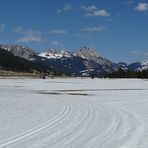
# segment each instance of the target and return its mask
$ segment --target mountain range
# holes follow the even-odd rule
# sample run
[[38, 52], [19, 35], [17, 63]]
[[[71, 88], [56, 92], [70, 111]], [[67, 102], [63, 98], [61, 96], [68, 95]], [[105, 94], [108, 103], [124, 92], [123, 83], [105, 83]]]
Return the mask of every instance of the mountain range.
[[29, 61], [32, 63], [49, 70], [68, 75], [84, 76], [88, 76], [92, 75], [97, 76], [103, 76], [110, 73], [116, 72], [120, 69], [124, 70], [125, 71], [129, 70], [136, 71], [140, 71], [147, 70], [148, 68], [148, 60], [146, 61], [139, 62], [128, 64], [122, 62], [118, 63], [115, 63], [102, 56], [99, 54], [94, 50], [85, 46], [74, 52], [72, 52], [64, 50], [60, 50], [48, 49], [47, 51], [38, 53], [38, 52], [30, 48], [24, 46], [12, 45], [0, 45], [0, 49], [2, 49], [12, 54], [13, 54], [14, 57], [18, 57], [27, 61]]

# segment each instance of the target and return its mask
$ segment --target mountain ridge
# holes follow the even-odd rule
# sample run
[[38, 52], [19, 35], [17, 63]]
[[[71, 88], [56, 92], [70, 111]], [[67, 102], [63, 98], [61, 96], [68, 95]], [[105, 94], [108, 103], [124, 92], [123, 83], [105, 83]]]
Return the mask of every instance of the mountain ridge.
[[146, 62], [140, 63], [140, 62], [128, 64], [122, 62], [116, 63], [113, 62], [104, 57], [99, 54], [93, 49], [85, 46], [80, 48], [80, 49], [73, 52], [65, 50], [59, 50], [49, 49], [43, 52], [37, 52], [34, 50], [30, 48], [24, 46], [12, 45], [0, 45], [0, 48], [2, 48], [10, 52], [15, 56], [18, 56], [22, 58], [26, 59], [30, 61], [33, 61], [40, 64], [54, 69], [55, 71], [69, 75], [86, 75], [88, 76], [92, 74], [98, 76], [100, 76], [115, 72], [116, 72], [120, 69], [124, 70], [125, 71], [129, 70], [138, 71], [147, 70], [148, 68], [148, 61]]
[[41, 65], [29, 60], [22, 58], [18, 56], [14, 56], [11, 52], [1, 48], [0, 46], [0, 71], [11, 71], [21, 73], [19, 72], [30, 73], [35, 74], [44, 72], [48, 70], [48, 71], [50, 70], [46, 68]]

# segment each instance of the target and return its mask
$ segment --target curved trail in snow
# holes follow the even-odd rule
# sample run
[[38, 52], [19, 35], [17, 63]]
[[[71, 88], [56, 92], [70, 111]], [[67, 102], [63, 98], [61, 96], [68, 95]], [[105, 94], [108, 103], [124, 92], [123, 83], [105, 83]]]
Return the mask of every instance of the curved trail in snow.
[[[97, 99], [96, 96], [82, 96], [78, 94], [76, 95], [70, 96], [65, 93], [65, 97], [60, 98], [63, 95], [55, 94], [49, 94], [44, 93], [39, 95], [48, 98], [47, 103], [55, 105], [60, 105], [61, 109], [52, 117], [36, 126], [25, 131], [0, 141], [0, 148], [62, 148], [143, 148], [142, 139], [144, 135], [145, 125], [143, 120], [140, 115], [135, 112], [128, 110], [121, 104], [119, 107], [119, 102], [115, 102], [111, 100], [107, 102], [105, 101], [98, 101], [98, 97]], [[45, 109], [52, 113], [52, 109], [45, 108]], [[36, 106], [36, 101], [34, 99], [33, 106]], [[44, 112], [44, 106], [43, 109]]]
[[54, 125], [65, 118], [70, 111], [71, 110], [71, 106], [69, 105], [67, 105], [63, 103], [64, 104], [64, 108], [63, 111], [56, 116], [49, 120], [34, 128], [28, 130], [24, 132], [14, 136], [15, 137], [8, 138], [10, 139], [5, 139], [5, 140], [0, 142], [0, 147], [3, 147], [11, 145], [14, 143], [16, 143], [22, 141], [23, 139], [30, 138], [37, 134], [41, 134], [39, 133], [41, 132], [47, 129], [47, 128], [51, 128], [55, 126]]
[[[43, 147], [52, 147], [57, 148], [61, 146], [62, 147], [70, 147], [68, 148], [75, 147], [73, 148], [81, 147], [92, 148], [90, 147], [96, 148], [100, 147], [103, 148], [110, 147], [117, 148], [125, 146], [126, 148], [131, 147], [138, 148], [138, 143], [139, 145], [141, 135], [143, 131], [142, 126], [140, 128], [141, 123], [137, 121], [137, 116], [131, 113], [123, 111], [122, 109], [116, 108], [118, 109], [107, 107], [109, 106], [104, 104], [103, 106], [98, 106], [97, 109], [95, 105], [95, 107], [90, 105], [87, 110], [88, 110], [88, 112], [87, 119], [80, 121], [80, 123], [76, 125], [75, 124], [69, 129], [72, 129], [72, 132], [67, 134], [68, 129], [65, 129], [64, 134], [61, 134], [61, 139], [57, 138], [54, 143], [50, 144], [47, 142], [45, 146], [43, 143]], [[41, 146], [42, 148], [42, 143]]]
[[117, 148], [121, 147], [121, 148], [125, 146], [126, 148], [131, 147], [138, 148], [139, 141], [142, 131], [142, 127], [138, 128], [141, 123], [137, 122], [138, 117], [135, 115], [115, 106], [112, 106], [108, 104], [94, 105], [81, 102], [79, 105], [67, 104], [63, 102], [64, 108], [62, 112], [52, 119], [36, 127], [25, 132], [10, 138], [0, 143], [0, 147], [16, 147], [20, 146], [22, 147], [26, 146], [26, 142], [28, 143], [27, 146], [31, 148], [38, 147], [50, 147], [57, 148], [62, 147], [73, 148], [84, 147], [89, 148], [93, 147], [94, 148], [98, 148], [98, 146], [102, 148], [110, 147]]

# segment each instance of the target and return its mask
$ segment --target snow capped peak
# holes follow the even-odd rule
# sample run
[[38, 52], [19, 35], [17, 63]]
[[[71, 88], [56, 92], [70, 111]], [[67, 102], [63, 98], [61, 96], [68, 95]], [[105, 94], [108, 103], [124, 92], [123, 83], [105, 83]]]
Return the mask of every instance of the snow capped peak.
[[141, 62], [141, 65], [145, 66], [146, 64], [148, 67], [148, 60], [145, 60]]
[[148, 70], [148, 60], [144, 60], [144, 61], [133, 63], [129, 65], [129, 67], [131, 70], [138, 71]]
[[48, 49], [46, 52], [43, 52], [39, 54], [39, 56], [44, 57], [50, 59], [58, 59], [64, 57], [71, 57], [74, 55], [72, 53], [63, 49], [61, 50]]
[[50, 59], [57, 59], [65, 57], [67, 58], [76, 57], [80, 57], [84, 59], [95, 61], [98, 59], [100, 59], [104, 60], [106, 58], [104, 58], [94, 50], [91, 48], [84, 46], [85, 47], [80, 47], [82, 48], [75, 52], [68, 51], [63, 49], [61, 50], [48, 49], [47, 51], [43, 52], [40, 53], [39, 56], [44, 57]]
[[140, 71], [147, 70], [148, 68], [148, 60], [145, 60], [139, 63], [140, 66], [135, 70]]
[[[45, 52], [40, 53], [39, 56], [50, 60], [50, 64], [53, 59], [54, 61], [53, 63], [55, 64], [56, 59], [60, 60], [63, 65], [66, 66], [67, 66], [69, 62], [71, 62], [70, 65], [76, 65], [78, 66], [72, 68], [77, 69], [79, 67], [83, 67], [82, 70], [85, 69], [97, 69], [101, 67], [102, 67], [102, 70], [105, 71], [109, 69], [109, 71], [111, 71], [117, 69], [116, 66], [117, 65], [113, 63], [107, 59], [103, 57], [94, 50], [91, 48], [89, 48], [85, 46], [79, 50], [75, 52], [71, 52], [66, 50], [56, 50], [50, 49]], [[59, 66], [62, 67], [64, 66]], [[68, 66], [70, 67], [72, 66]]]

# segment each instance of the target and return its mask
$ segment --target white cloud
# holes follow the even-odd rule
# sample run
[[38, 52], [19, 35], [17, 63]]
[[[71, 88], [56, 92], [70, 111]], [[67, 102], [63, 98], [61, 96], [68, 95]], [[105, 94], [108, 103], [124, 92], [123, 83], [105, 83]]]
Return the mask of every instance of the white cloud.
[[39, 31], [37, 31], [30, 29], [23, 31], [23, 34], [30, 36], [41, 36], [41, 32]]
[[105, 17], [110, 16], [110, 12], [109, 14], [106, 10], [102, 9], [100, 10], [96, 10], [91, 13], [86, 13], [85, 17], [86, 16], [87, 17], [94, 16], [98, 16]]
[[49, 44], [54, 46], [58, 46], [59, 44], [59, 42], [57, 41], [49, 41]]
[[128, 0], [127, 3], [129, 5], [133, 4], [135, 2], [132, 0]]
[[85, 17], [107, 17], [111, 15], [111, 14], [104, 9], [98, 9], [96, 6], [92, 5], [91, 6], [87, 6], [86, 8], [86, 6], [82, 6], [81, 8], [85, 13]]
[[86, 6], [82, 6], [81, 9], [85, 11], [90, 12], [98, 9], [96, 7], [95, 5], [92, 5], [87, 7]]
[[139, 3], [135, 8], [136, 11], [142, 11], [140, 12], [148, 11], [148, 3]]
[[0, 31], [3, 31], [5, 28], [5, 24], [0, 24]]
[[86, 32], [100, 32], [105, 31], [105, 28], [103, 27], [90, 27], [86, 28], [82, 28], [81, 31]]
[[[44, 43], [55, 46], [59, 46], [60, 44], [58, 41], [54, 40], [50, 40], [48, 36], [37, 30], [28, 29], [24, 29], [24, 28], [20, 26], [21, 27], [16, 27], [13, 32], [18, 35], [20, 36], [17, 40], [17, 42], [28, 43], [34, 42], [39, 43]], [[55, 34], [62, 33], [60, 34], [64, 33], [64, 30], [56, 31], [58, 30], [51, 30], [52, 33], [57, 33]]]
[[135, 50], [131, 52], [133, 53], [132, 54], [136, 55], [140, 53], [139, 52]]
[[88, 33], [83, 34], [85, 33], [77, 33], [76, 36], [81, 38], [85, 40], [91, 40], [92, 39], [92, 35]]
[[24, 30], [23, 29], [20, 25], [19, 27], [16, 27], [13, 32], [16, 33], [20, 33]]
[[17, 42], [27, 42], [25, 43], [34, 42], [41, 42], [43, 40], [39, 37], [33, 36], [24, 36], [21, 38], [17, 39]]
[[72, 8], [71, 4], [65, 4], [63, 10], [66, 11], [73, 9]]
[[135, 50], [131, 52], [133, 53], [131, 54], [139, 56], [148, 57], [148, 51], [143, 52], [141, 51]]
[[39, 42], [43, 41], [42, 33], [40, 31], [30, 30], [32, 29], [25, 30], [24, 31], [22, 27], [17, 27], [14, 31], [14, 33], [17, 33], [21, 35], [21, 37], [17, 39], [17, 42], [27, 42], [25, 43], [34, 42]]
[[2, 40], [0, 40], [0, 44], [2, 45], [7, 43], [6, 42]]
[[50, 30], [49, 33], [52, 34], [66, 34], [69, 33], [65, 30]]
[[65, 4], [63, 8], [62, 9], [58, 9], [57, 11], [57, 15], [58, 14], [71, 10], [72, 8], [71, 4]]

